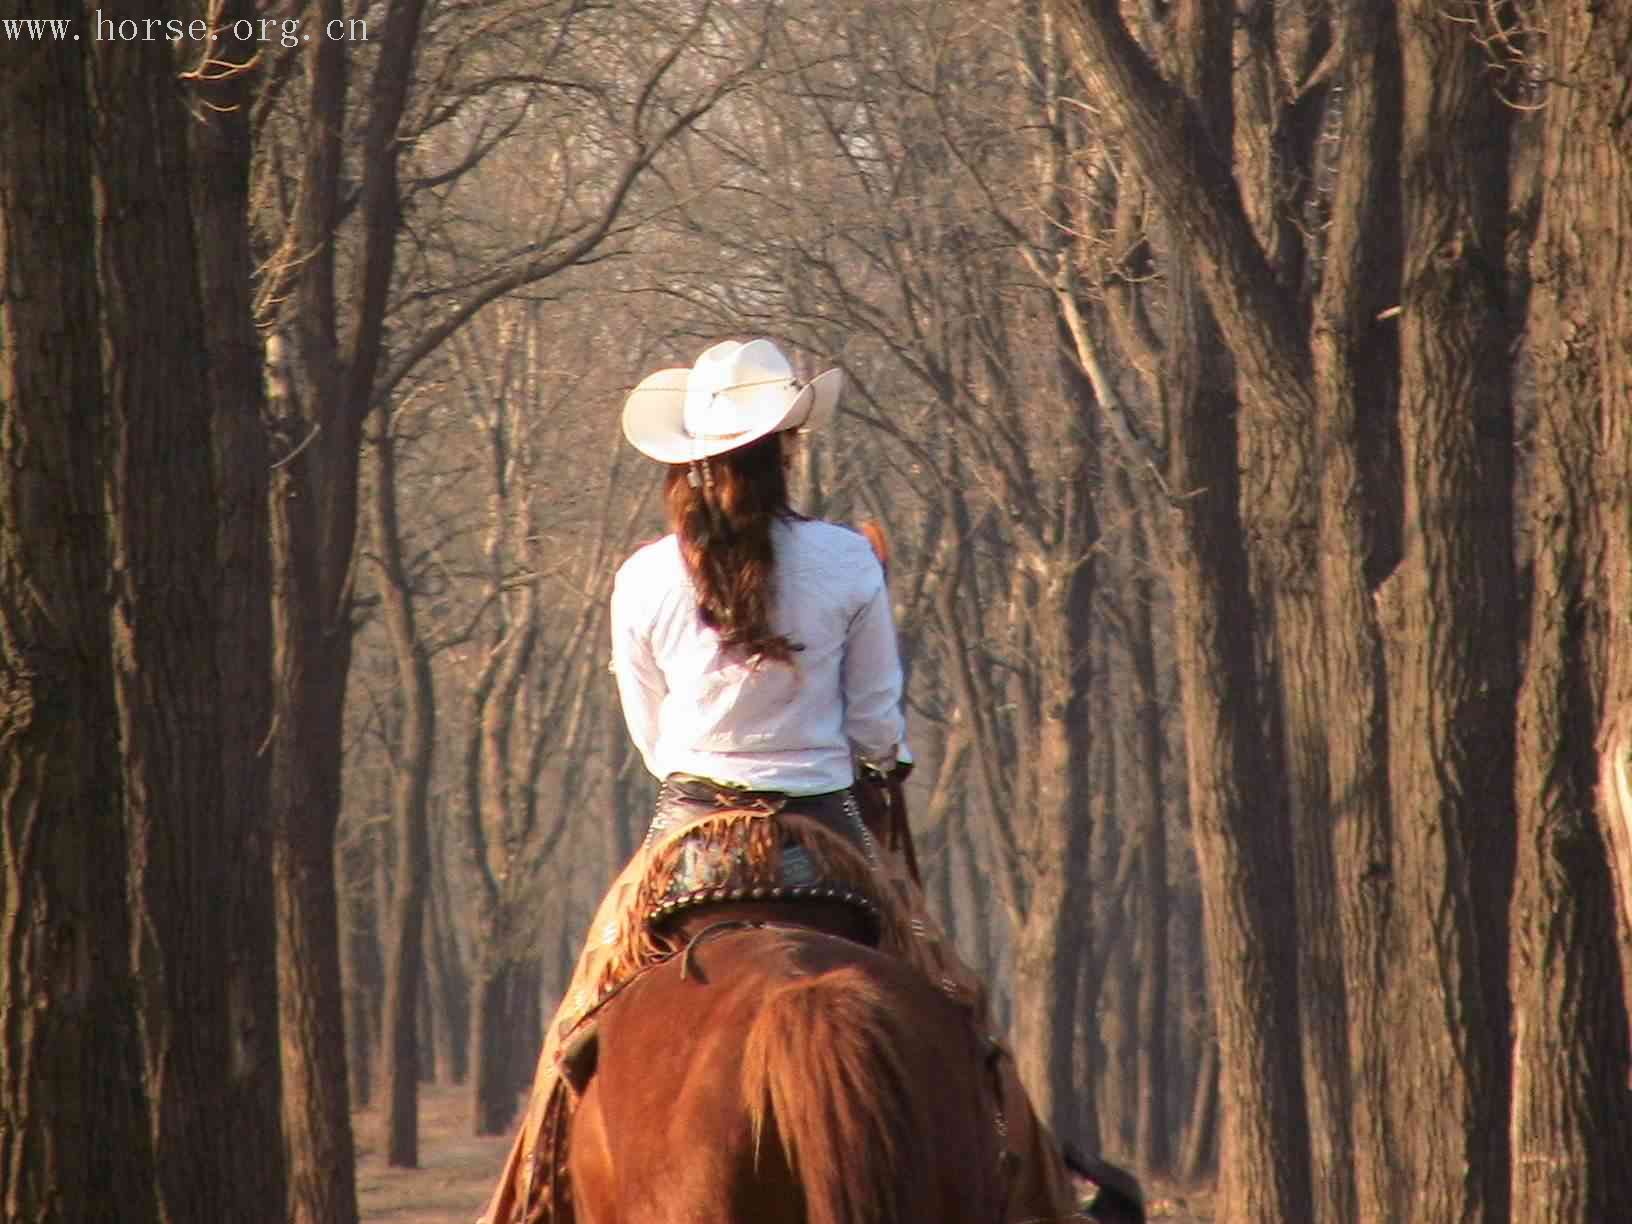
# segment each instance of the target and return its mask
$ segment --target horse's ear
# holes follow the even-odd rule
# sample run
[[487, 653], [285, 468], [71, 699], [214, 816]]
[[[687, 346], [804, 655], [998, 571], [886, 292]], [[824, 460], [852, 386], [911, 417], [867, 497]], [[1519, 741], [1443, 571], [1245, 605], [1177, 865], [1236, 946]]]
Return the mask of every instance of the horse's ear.
[[887, 573], [889, 568], [889, 545], [881, 524], [874, 520], [865, 520], [858, 524], [859, 530], [867, 539], [881, 565]]

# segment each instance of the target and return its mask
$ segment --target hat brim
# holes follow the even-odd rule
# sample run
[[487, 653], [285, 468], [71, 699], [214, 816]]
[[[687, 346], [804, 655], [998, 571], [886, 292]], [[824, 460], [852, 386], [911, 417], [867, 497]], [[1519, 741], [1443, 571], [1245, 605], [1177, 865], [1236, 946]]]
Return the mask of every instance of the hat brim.
[[688, 367], [659, 370], [641, 381], [630, 394], [623, 408], [622, 423], [625, 438], [643, 455], [663, 463], [687, 463], [727, 453], [786, 429], [818, 429], [831, 419], [843, 385], [842, 370], [828, 370], [814, 378], [781, 410], [766, 413], [748, 429], [733, 434], [698, 437], [687, 433], [683, 426]]

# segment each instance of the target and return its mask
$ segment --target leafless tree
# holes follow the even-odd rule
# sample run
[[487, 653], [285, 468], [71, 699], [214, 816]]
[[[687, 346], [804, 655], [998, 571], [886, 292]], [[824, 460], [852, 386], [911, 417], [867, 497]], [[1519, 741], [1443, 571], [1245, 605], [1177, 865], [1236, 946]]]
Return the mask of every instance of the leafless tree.
[[[732, 12], [707, 1], [687, 6], [504, 5], [491, 11], [391, 0], [360, 38], [313, 37], [299, 52], [272, 56], [258, 96], [256, 225], [263, 263], [258, 306], [278, 348], [272, 505], [277, 701], [272, 745], [272, 798], [280, 832], [278, 865], [285, 1103], [294, 1219], [344, 1221], [355, 1217], [333, 859], [341, 790], [341, 728], [349, 663], [360, 447], [367, 414], [456, 332], [497, 299], [584, 261], [617, 234], [634, 185], [666, 148], [753, 69], [752, 31], [740, 57], [714, 58], [707, 50]], [[479, 210], [466, 211], [459, 188], [475, 183], [500, 140], [521, 131], [553, 149], [537, 225], [519, 241], [484, 242], [455, 267], [424, 244], [455, 241], [486, 228]], [[313, 0], [304, 19], [312, 30], [351, 29], [335, 0]]]
[[[1592, 732], [1534, 737], [1541, 634], [1521, 653], [1520, 595], [1541, 599], [1540, 573], [1516, 575], [1514, 525], [1530, 491], [1515, 466], [1515, 340], [1546, 386], [1564, 351], [1540, 331], [1515, 333], [1508, 245], [1528, 243], [1511, 176], [1519, 102], [1560, 106], [1534, 67], [1552, 29], [1583, 30], [1568, 4], [1509, 10], [1470, 5], [1257, 6], [1232, 38], [1228, 6], [1174, 5], [1141, 48], [1116, 5], [1065, 1], [1051, 5], [1069, 34], [1086, 92], [1124, 135], [1128, 155], [1160, 204], [1232, 357], [1240, 430], [1226, 450], [1246, 478], [1210, 550], [1233, 549], [1252, 573], [1247, 634], [1265, 671], [1244, 681], [1276, 751], [1252, 786], [1291, 812], [1307, 990], [1301, 1010], [1309, 1125], [1273, 1103], [1296, 1095], [1285, 1073], [1270, 1076], [1229, 1005], [1246, 982], [1238, 956], [1262, 928], [1219, 920], [1246, 909], [1248, 876], [1210, 879], [1224, 1082], [1223, 1196], [1232, 1219], [1340, 1218], [1349, 1193], [1360, 1217], [1507, 1218], [1512, 1210], [1589, 1220], [1622, 1194], [1625, 1122], [1589, 1084], [1625, 1080], [1626, 1006], [1610, 939], [1554, 938], [1562, 908], [1569, 930], [1614, 928], [1602, 819], [1588, 806], [1571, 808], [1587, 836], [1578, 855], [1560, 855], [1551, 833], [1563, 810], [1537, 801], [1537, 779], [1596, 776], [1601, 760]], [[1567, 1021], [1524, 989], [1514, 957], [1545, 944], [1561, 981], [1613, 983]], [[1262, 864], [1265, 848], [1245, 820], [1229, 820], [1203, 857]], [[1592, 1024], [1594, 1070], [1582, 1076], [1558, 1039], [1564, 1025]], [[1625, 24], [1596, 18], [1594, 45], [1624, 54]], [[1217, 490], [1217, 468], [1167, 481], [1169, 491]], [[1345, 987], [1341, 1014], [1306, 1004], [1333, 979]], [[1305, 1205], [1285, 1171], [1300, 1164], [1314, 1172], [1315, 1202]], [[1540, 1161], [1562, 1171], [1544, 1196], [1520, 1170]], [[1542, 904], [1508, 904], [1551, 878], [1570, 879]], [[1519, 1124], [1562, 1109], [1583, 1120], [1582, 1128]], [[1551, 214], [1571, 230], [1583, 221], [1580, 204], [1556, 202]], [[1173, 436], [1174, 454], [1195, 448], [1193, 419]], [[1191, 727], [1192, 803], [1202, 738]], [[1186, 660], [1187, 703], [1195, 700], [1197, 660]], [[1588, 90], [1561, 107], [1580, 123]], [[1605, 725], [1614, 707], [1596, 704], [1587, 726]], [[1612, 593], [1586, 584], [1570, 606]], [[1600, 467], [1574, 472], [1584, 488]], [[1511, 1150], [1509, 1135], [1540, 1146]]]

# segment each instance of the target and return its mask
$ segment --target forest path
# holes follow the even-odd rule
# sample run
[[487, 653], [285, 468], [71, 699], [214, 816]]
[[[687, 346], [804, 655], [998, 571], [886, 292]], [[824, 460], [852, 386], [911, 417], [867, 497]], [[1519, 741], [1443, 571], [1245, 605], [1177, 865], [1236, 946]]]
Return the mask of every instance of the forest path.
[[420, 1169], [391, 1169], [385, 1164], [385, 1120], [381, 1101], [352, 1115], [358, 1155], [357, 1180], [360, 1215], [363, 1224], [473, 1224], [497, 1181], [512, 1136], [476, 1137], [470, 1133], [470, 1092], [467, 1086], [427, 1084], [420, 1087]]

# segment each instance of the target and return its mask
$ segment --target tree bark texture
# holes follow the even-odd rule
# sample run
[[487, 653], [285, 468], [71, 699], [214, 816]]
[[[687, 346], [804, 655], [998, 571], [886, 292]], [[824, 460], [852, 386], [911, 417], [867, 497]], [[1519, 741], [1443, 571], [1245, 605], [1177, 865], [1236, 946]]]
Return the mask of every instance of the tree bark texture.
[[[1569, 1188], [1536, 1211], [1573, 1210], [1599, 1192], [1591, 1154], [1508, 1149], [1557, 1132], [1543, 1115], [1576, 1111], [1576, 1133], [1620, 1134], [1579, 1068], [1528, 1122], [1526, 1096], [1558, 1049], [1580, 1049], [1589, 1029], [1613, 1081], [1625, 1040], [1624, 1001], [1575, 1008], [1587, 976], [1566, 949], [1620, 949], [1624, 968], [1627, 929], [1608, 926], [1604, 847], [1593, 857], [1579, 799], [1597, 783], [1600, 828], [1617, 827], [1608, 811], [1614, 646], [1592, 657], [1592, 600], [1625, 597], [1625, 477], [1625, 279], [1618, 261], [1624, 144], [1601, 136], [1625, 125], [1625, 99], [1586, 80], [1625, 81], [1624, 20], [1570, 4], [1522, 6], [1528, 49], [1544, 48], [1548, 63], [1519, 84], [1567, 80], [1574, 119], [1551, 113], [1553, 158], [1542, 169], [1554, 248], [1531, 262], [1534, 281], [1577, 285], [1581, 299], [1549, 307], [1568, 329], [1533, 352], [1537, 384], [1598, 405], [1591, 467], [1551, 438], [1565, 474], [1540, 475], [1547, 451], [1538, 445], [1536, 557], [1529, 706], [1519, 712], [1524, 761], [1514, 770], [1518, 640], [1511, 540], [1516, 482], [1507, 277], [1509, 126], [1493, 33], [1432, 3], [1333, 8], [1333, 57], [1284, 58], [1257, 81], [1263, 114], [1274, 116], [1277, 88], [1301, 108], [1339, 74], [1340, 157], [1331, 167], [1330, 225], [1311, 229], [1311, 251], [1284, 263], [1289, 233], [1273, 199], [1232, 195], [1227, 141], [1198, 139], [1217, 105], [1197, 109], [1144, 58], [1109, 0], [1056, 4], [1099, 104], [1110, 112], [1184, 239], [1168, 256], [1189, 263], [1212, 304], [1241, 381], [1244, 512], [1275, 647], [1292, 805], [1302, 815], [1331, 807], [1330, 846], [1307, 840], [1297, 859], [1304, 924], [1342, 931], [1327, 964], [1350, 997], [1328, 1025], [1305, 1010], [1305, 1035], [1349, 1052], [1309, 1071], [1309, 1084], [1350, 1082], [1355, 1098], [1344, 1142], [1342, 1097], [1311, 1101], [1316, 1177], [1352, 1147], [1360, 1217], [1501, 1220], [1518, 1202], [1533, 1159]], [[1320, 158], [1290, 156], [1314, 137], [1292, 121], [1276, 156], [1234, 153], [1238, 166], [1322, 171]], [[1290, 10], [1260, 8], [1239, 36], [1296, 52], [1319, 29], [1274, 30]], [[1514, 787], [1526, 809], [1525, 886], [1508, 917], [1515, 870]], [[1603, 392], [1543, 369], [1559, 354], [1606, 373]], [[1319, 467], [1309, 480], [1275, 478], [1311, 434]], [[1301, 337], [1291, 288], [1316, 273], [1312, 331]], [[1593, 200], [1568, 199], [1569, 157], [1592, 164]], [[1319, 605], [1297, 616], [1275, 585], [1298, 592], [1312, 576]], [[1309, 903], [1329, 885], [1338, 898], [1334, 925]], [[1594, 234], [1592, 277], [1567, 261]], [[1314, 523], [1319, 543], [1313, 569], [1296, 552]], [[1570, 578], [1601, 557], [1605, 586]], [[1596, 761], [1566, 754], [1562, 743], [1597, 743]], [[1345, 712], [1306, 741], [1321, 708]], [[1557, 979], [1531, 972], [1550, 957]], [[1509, 1097], [1510, 1053], [1520, 1092]], [[1602, 302], [1602, 326], [1583, 303]]]
[[1035, 759], [1043, 781], [1035, 849], [1038, 864], [1030, 881], [1025, 919], [1015, 934], [1013, 981], [1016, 1001], [1012, 1032], [1017, 1067], [1039, 1117], [1052, 1128], [1070, 1130], [1074, 1109], [1072, 1076], [1077, 969], [1084, 950], [1088, 827], [1089, 817], [1069, 783], [1073, 732], [1067, 724], [1067, 711], [1087, 704], [1079, 698], [1062, 702], [1058, 713], [1045, 717]]
[[340, 968], [340, 935], [334, 857], [340, 781], [341, 719], [345, 675], [350, 653], [350, 625], [344, 618], [337, 625], [311, 571], [319, 548], [311, 517], [312, 485], [301, 477], [302, 454], [274, 476], [274, 567], [279, 579], [274, 602], [275, 668], [280, 678], [271, 786], [280, 835], [274, 862], [278, 897], [280, 1022], [285, 1130], [289, 1145], [290, 1211], [294, 1224], [348, 1224], [356, 1219], [355, 1176]]
[[[170, 44], [98, 39], [93, 59], [99, 218], [98, 252], [104, 322], [103, 380], [114, 433], [109, 497], [114, 581], [111, 632], [131, 870], [134, 967], [145, 990], [142, 1018], [160, 1210], [165, 1219], [221, 1218], [238, 1213], [237, 1188], [214, 1171], [227, 1167], [234, 1130], [228, 1079], [219, 1072], [230, 1062], [229, 935], [221, 916], [231, 913], [228, 826], [220, 817], [223, 759], [216, 650], [219, 621], [211, 405], [190, 194], [173, 186], [189, 179], [188, 126]], [[114, 21], [146, 9], [117, 4], [106, 10]]]
[[496, 1135], [505, 1133], [517, 1113], [517, 1087], [515, 1071], [514, 1046], [508, 1031], [511, 1016], [509, 1004], [513, 981], [518, 967], [514, 962], [504, 961], [491, 964], [479, 962], [475, 981], [472, 1027], [474, 1050], [473, 1069], [473, 1134]]
[[1400, 222], [1397, 191], [1400, 67], [1392, 16], [1385, 6], [1345, 6], [1337, 16], [1349, 66], [1344, 79], [1341, 124], [1342, 171], [1333, 187], [1321, 285], [1315, 301], [1312, 340], [1317, 405], [1313, 439], [1318, 466], [1318, 578], [1324, 627], [1325, 706], [1346, 716], [1324, 720], [1332, 892], [1342, 943], [1350, 1113], [1347, 1128], [1357, 1219], [1397, 1218], [1406, 1212], [1397, 1170], [1401, 1167], [1388, 1109], [1394, 1060], [1387, 985], [1397, 972], [1390, 933], [1393, 916], [1391, 824], [1387, 785], [1387, 717], [1380, 638], [1372, 596], [1377, 583], [1398, 559], [1394, 418], [1399, 333], [1387, 315], [1399, 296]]
[[[301, 254], [282, 296], [287, 325], [278, 335], [290, 378], [269, 404], [275, 427], [271, 501], [275, 702], [270, 791], [277, 837], [274, 859], [278, 927], [279, 1011], [291, 1224], [355, 1224], [357, 1208], [340, 966], [340, 939], [334, 858], [341, 781], [340, 766], [345, 680], [351, 649], [349, 570], [356, 519], [356, 477], [361, 409], [344, 401], [335, 289], [343, 117], [347, 96], [346, 48], [337, 40], [315, 39], [304, 49], [312, 124], [287, 246]], [[323, 0], [307, 18], [328, 21], [341, 16], [336, 0]]]
[[[424, 0], [391, 0], [377, 42], [358, 159], [357, 215], [360, 227], [343, 317], [339, 306], [339, 229], [344, 214], [342, 148], [352, 60], [345, 41], [315, 37], [304, 50], [310, 123], [300, 182], [277, 277], [280, 341], [290, 349], [291, 388], [275, 413], [282, 431], [271, 491], [277, 694], [272, 793], [280, 839], [278, 848], [280, 1020], [285, 1078], [285, 1127], [289, 1140], [292, 1224], [351, 1224], [356, 1218], [354, 1155], [347, 1084], [334, 859], [340, 802], [344, 699], [352, 646], [352, 574], [362, 425], [374, 399], [401, 212], [398, 178], [399, 132], [417, 47]], [[344, 17], [338, 0], [319, 0], [306, 19], [316, 27]]]
[[[269, 462], [265, 430], [262, 343], [254, 323], [251, 279], [254, 263], [249, 241], [251, 140], [250, 103], [257, 72], [204, 72], [189, 80], [195, 107], [187, 126], [193, 163], [210, 169], [190, 177], [204, 328], [208, 393], [212, 403], [217, 526], [217, 668], [220, 690], [214, 714], [221, 727], [221, 791], [216, 813], [229, 854], [214, 868], [228, 878], [226, 990], [229, 1011], [226, 1066], [232, 1139], [227, 1156], [236, 1204], [233, 1219], [283, 1221], [287, 1175], [283, 1152], [281, 1074], [278, 1036], [275, 902], [272, 881], [273, 829], [268, 794], [269, 758], [263, 750], [271, 727], [271, 590], [268, 504]], [[253, 0], [225, 0], [210, 53], [217, 62], [250, 64], [256, 48], [233, 37], [234, 22], [254, 16]]]
[[[1283, 400], [1265, 380], [1263, 366], [1247, 362], [1239, 376], [1241, 515], [1250, 567], [1257, 654], [1261, 660], [1266, 741], [1275, 752], [1267, 765], [1284, 779], [1296, 914], [1297, 999], [1310, 1148], [1311, 1224], [1345, 1224], [1355, 1218], [1345, 969], [1333, 869], [1333, 838], [1327, 755], [1330, 708], [1326, 687], [1327, 632], [1317, 575], [1318, 551], [1316, 400], [1311, 394]], [[1245, 208], [1278, 283], [1296, 292], [1306, 280], [1309, 250], [1298, 234], [1296, 180], [1311, 164], [1310, 152], [1324, 115], [1320, 88], [1290, 97], [1283, 77], [1304, 80], [1324, 50], [1323, 22], [1301, 22], [1298, 7], [1282, 6], [1234, 40], [1251, 51], [1237, 72], [1227, 5], [1177, 5], [1173, 33], [1179, 80], [1198, 103], [1217, 147], [1236, 147], [1235, 172]], [[1226, 341], [1234, 351], [1243, 324], [1236, 320]], [[1232, 124], [1226, 121], [1236, 108], [1245, 113]], [[1302, 344], [1288, 351], [1304, 362]], [[1307, 296], [1297, 292], [1299, 319]]]
[[1180, 1178], [1194, 1184], [1199, 1183], [1218, 1170], [1219, 1054], [1216, 1042], [1208, 1040], [1204, 1045], [1197, 1064], [1189, 1114], [1182, 1134], [1177, 1165]]
[[1404, 239], [1400, 306], [1400, 411], [1405, 532], [1402, 561], [1378, 593], [1388, 682], [1389, 756], [1401, 962], [1423, 968], [1398, 981], [1391, 1005], [1396, 1022], [1395, 1120], [1407, 1169], [1407, 1207], [1412, 1218], [1470, 1221], [1507, 1219], [1508, 1008], [1506, 999], [1507, 911], [1513, 871], [1513, 704], [1516, 689], [1512, 539], [1513, 419], [1509, 388], [1504, 256], [1509, 110], [1491, 90], [1484, 52], [1432, 2], [1400, 7], [1403, 93], [1400, 185]]
[[[383, 1011], [385, 963], [381, 931], [381, 910], [388, 902], [383, 894], [387, 884], [384, 863], [386, 851], [373, 827], [343, 838], [337, 852], [337, 902], [341, 935], [340, 954], [345, 989], [342, 998], [347, 1047], [347, 1064], [353, 1110], [368, 1108], [375, 1102], [375, 1084]], [[369, 796], [373, 811], [389, 809], [389, 787], [378, 774], [378, 794]]]
[[1173, 507], [1169, 539], [1173, 565], [1176, 653], [1180, 669], [1194, 835], [1205, 908], [1211, 991], [1217, 1016], [1219, 1047], [1220, 1201], [1228, 1204], [1228, 1220], [1265, 1223], [1310, 1218], [1311, 1198], [1295, 980], [1295, 901], [1288, 884], [1292, 868], [1285, 838], [1285, 798], [1267, 758], [1257, 697], [1247, 569], [1237, 506], [1235, 412], [1229, 381], [1206, 363], [1220, 351], [1197, 287], [1175, 274], [1175, 309], [1184, 313], [1186, 333], [1172, 343], [1174, 442], [1167, 487], [1183, 493]]
[[523, 900], [515, 895], [515, 852], [519, 847], [514, 832], [515, 783], [510, 771], [511, 736], [517, 697], [538, 639], [533, 586], [527, 586], [519, 602], [516, 621], [502, 642], [496, 643], [473, 706], [466, 789], [474, 806], [469, 817], [475, 832], [471, 842], [480, 881], [477, 909], [478, 945], [473, 1023], [474, 1053], [474, 1120], [477, 1134], [501, 1134], [514, 1118], [519, 1065], [508, 1025], [508, 1001], [521, 964], [521, 951], [516, 945], [516, 910]]
[[1140, 840], [1139, 886], [1135, 892], [1139, 956], [1138, 991], [1139, 1043], [1134, 1150], [1146, 1175], [1171, 1173], [1174, 1142], [1171, 1126], [1168, 1039], [1172, 993], [1169, 981], [1171, 967], [1169, 926], [1172, 918], [1166, 791], [1164, 783], [1163, 714], [1158, 682], [1155, 615], [1156, 591], [1151, 575], [1152, 556], [1146, 538], [1152, 505], [1135, 505], [1129, 482], [1122, 478], [1123, 501], [1129, 508], [1130, 560], [1124, 571], [1128, 576], [1128, 663], [1134, 724], [1127, 750], [1130, 756], [1128, 811], [1144, 813], [1144, 827], [1126, 832]]
[[[1306, 482], [1287, 430], [1312, 418], [1308, 350], [1298, 340], [1297, 310], [1258, 242], [1230, 163], [1230, 23], [1225, 5], [1178, 5], [1172, 24], [1184, 43], [1174, 48], [1181, 85], [1163, 79], [1109, 0], [1062, 0], [1054, 5], [1085, 85], [1109, 112], [1169, 222], [1169, 276], [1174, 302], [1168, 343], [1171, 453], [1164, 485], [1176, 497], [1169, 541], [1196, 846], [1201, 872], [1220, 1046], [1221, 1196], [1233, 1220], [1312, 1219], [1315, 1208], [1309, 1157], [1310, 1131], [1298, 1015], [1296, 906], [1282, 752], [1266, 750], [1265, 728], [1279, 726], [1279, 702], [1263, 704], [1269, 676], [1259, 675], [1247, 572], [1246, 530], [1260, 521], [1257, 561], [1291, 598], [1307, 599], [1307, 566], [1274, 565], [1273, 549], [1309, 550], [1309, 540], [1293, 528], [1308, 512], [1298, 501]], [[1300, 663], [1288, 683], [1300, 684], [1313, 669]], [[1235, 372], [1243, 390], [1238, 435]], [[1221, 358], [1226, 340], [1234, 369]]]
[[375, 550], [382, 572], [381, 591], [384, 616], [397, 664], [401, 722], [393, 769], [391, 809], [396, 869], [387, 930], [384, 1055], [388, 1118], [387, 1163], [395, 1168], [418, 1166], [418, 1089], [421, 1059], [416, 1018], [425, 980], [425, 922], [432, 860], [427, 806], [434, 750], [435, 709], [430, 657], [418, 631], [410, 576], [406, 567], [397, 508], [395, 444], [388, 412], [377, 412], [380, 431], [375, 447], [378, 463], [372, 492]]
[[[150, 1123], [142, 1090], [144, 1072], [127, 908], [127, 859], [112, 673], [105, 490], [111, 433], [100, 381], [102, 354], [95, 256], [88, 42], [41, 48], [23, 40], [0, 41], [0, 836], [0, 1174], [0, 1215], [19, 1224], [60, 1224], [97, 1218], [157, 1222]], [[76, 18], [78, 5], [41, 5], [35, 15]]]
[[437, 844], [433, 852], [439, 867], [433, 871], [429, 914], [431, 987], [442, 1047], [443, 1078], [456, 1085], [466, 1083], [469, 1067], [470, 1007], [471, 987], [462, 951], [455, 933], [452, 901], [449, 896], [452, 862], [445, 848], [447, 820], [437, 819], [431, 828]]
[[1093, 748], [1089, 693], [1089, 667], [1097, 561], [1093, 548], [1099, 534], [1096, 508], [1097, 458], [1091, 387], [1068, 367], [1062, 367], [1062, 395], [1071, 411], [1056, 448], [1074, 492], [1060, 499], [1061, 509], [1049, 535], [1054, 547], [1034, 564], [1039, 590], [1032, 634], [1036, 683], [1034, 782], [1028, 789], [1035, 797], [1028, 823], [1032, 830], [1021, 859], [1028, 865], [1024, 914], [1014, 937], [1015, 1012], [1012, 1032], [1017, 1068], [1041, 1120], [1065, 1134], [1075, 1124], [1074, 1015], [1079, 973], [1093, 941], [1087, 880], [1095, 817], [1090, 807], [1089, 761]]
[[1540, 222], [1530, 254], [1529, 348], [1538, 391], [1527, 524], [1533, 551], [1529, 635], [1518, 709], [1518, 839], [1510, 979], [1514, 1008], [1511, 1200], [1515, 1222], [1577, 1224], [1614, 1217], [1632, 1197], [1632, 1113], [1629, 1109], [1627, 982], [1620, 965], [1610, 826], [1615, 788], [1599, 793], [1601, 762], [1620, 720], [1632, 714], [1626, 603], [1629, 593], [1632, 448], [1632, 307], [1625, 279], [1632, 254], [1632, 158], [1624, 143], [1601, 136], [1628, 121], [1625, 83], [1632, 68], [1632, 16], [1574, 2], [1549, 5], [1548, 38], [1538, 47], [1550, 84], [1541, 113]]

